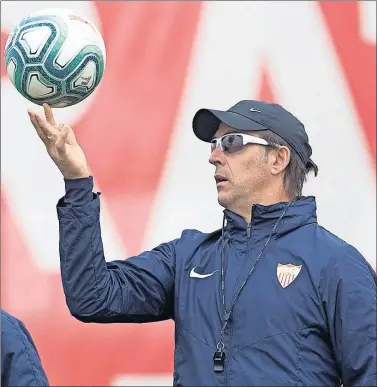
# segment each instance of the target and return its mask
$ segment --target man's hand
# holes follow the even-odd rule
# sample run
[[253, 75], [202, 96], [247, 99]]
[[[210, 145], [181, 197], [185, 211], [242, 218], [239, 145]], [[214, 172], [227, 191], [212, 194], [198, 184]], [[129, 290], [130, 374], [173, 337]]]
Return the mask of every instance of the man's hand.
[[71, 127], [65, 124], [56, 124], [52, 110], [47, 104], [43, 104], [45, 119], [40, 114], [29, 109], [28, 112], [30, 119], [39, 136], [45, 145], [48, 153], [66, 179], [84, 178], [89, 176], [89, 172], [84, 152], [83, 151], [77, 142], [74, 132]]

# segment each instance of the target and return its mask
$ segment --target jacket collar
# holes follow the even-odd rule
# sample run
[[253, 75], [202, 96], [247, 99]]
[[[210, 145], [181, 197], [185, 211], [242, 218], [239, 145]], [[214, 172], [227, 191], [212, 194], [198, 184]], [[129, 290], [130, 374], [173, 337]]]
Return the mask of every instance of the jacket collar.
[[[296, 229], [306, 224], [317, 222], [316, 209], [316, 202], [314, 196], [296, 198], [296, 200], [292, 201], [282, 219], [280, 220], [272, 238], [275, 239]], [[250, 226], [250, 237], [253, 243], [258, 243], [262, 242], [268, 237], [277, 221], [287, 207], [288, 202], [282, 202], [266, 206], [258, 204], [254, 204], [251, 209], [252, 213], [252, 218]], [[242, 217], [228, 210], [224, 210], [224, 215], [226, 220], [225, 233], [237, 244], [247, 242], [247, 223]]]

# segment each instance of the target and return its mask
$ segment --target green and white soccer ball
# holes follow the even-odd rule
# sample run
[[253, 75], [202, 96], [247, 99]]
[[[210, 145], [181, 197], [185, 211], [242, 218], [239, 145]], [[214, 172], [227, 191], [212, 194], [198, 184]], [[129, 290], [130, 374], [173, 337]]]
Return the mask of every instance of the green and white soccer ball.
[[99, 84], [103, 76], [106, 60], [106, 54], [105, 45], [102, 37], [95, 25], [84, 17], [72, 11], [64, 9], [47, 9], [32, 14], [20, 21], [10, 34], [5, 47], [5, 64], [9, 78], [18, 91], [26, 98], [36, 104], [41, 105], [47, 102], [51, 107], [60, 108], [75, 105], [89, 96]]

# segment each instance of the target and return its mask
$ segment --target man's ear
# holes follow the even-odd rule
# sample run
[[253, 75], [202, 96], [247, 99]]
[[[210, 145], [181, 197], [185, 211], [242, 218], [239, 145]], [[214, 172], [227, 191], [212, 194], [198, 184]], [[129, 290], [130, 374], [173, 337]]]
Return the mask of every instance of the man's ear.
[[269, 160], [271, 167], [271, 173], [274, 175], [278, 175], [282, 173], [287, 167], [289, 163], [290, 159], [290, 151], [288, 147], [284, 146], [280, 146], [270, 152], [269, 151], [269, 156], [270, 160]]

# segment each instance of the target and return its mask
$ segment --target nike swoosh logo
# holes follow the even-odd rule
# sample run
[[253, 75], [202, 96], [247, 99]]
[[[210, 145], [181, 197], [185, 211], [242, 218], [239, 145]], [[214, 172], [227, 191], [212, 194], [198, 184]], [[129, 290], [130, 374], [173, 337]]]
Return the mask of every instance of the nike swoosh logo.
[[261, 111], [253, 108], [251, 108], [250, 111], [252, 112], [256, 112], [263, 113]]
[[215, 270], [214, 272], [207, 274], [200, 274], [196, 272], [195, 271], [195, 267], [191, 270], [190, 275], [190, 277], [195, 278], [199, 278], [201, 279], [206, 278], [211, 276], [216, 272], [219, 270]]

